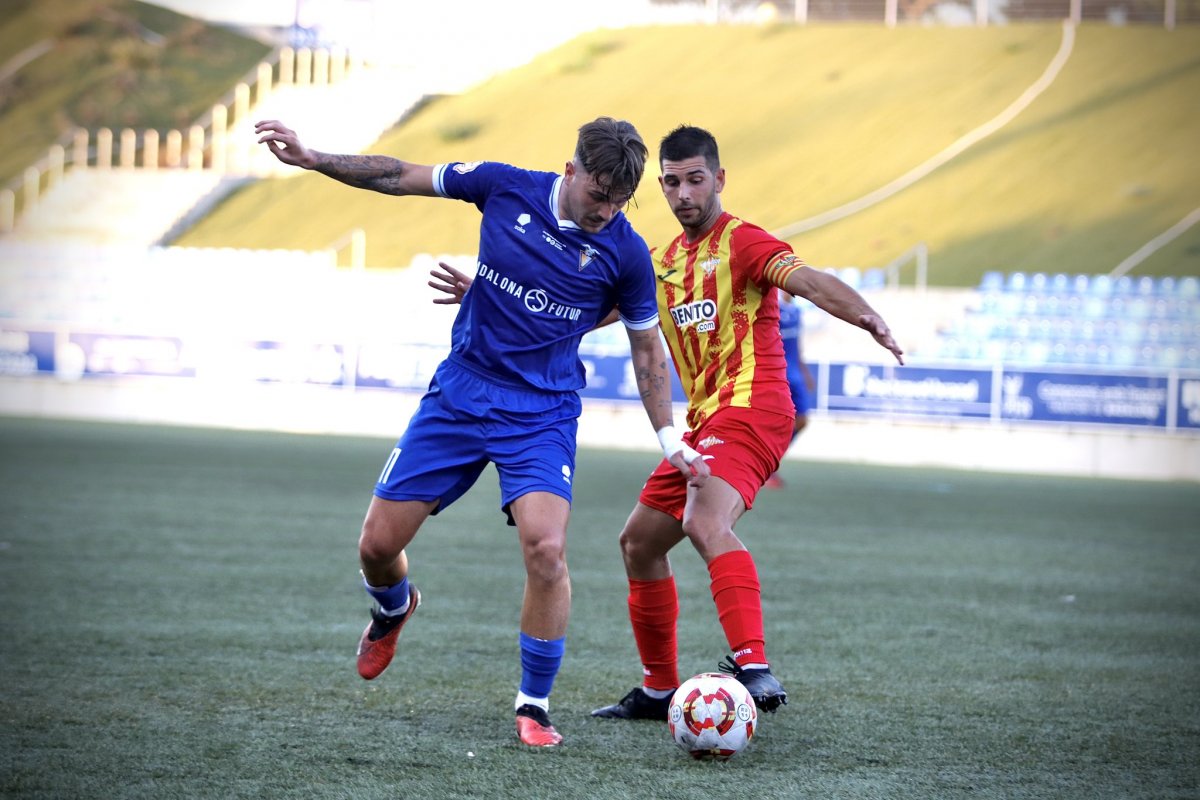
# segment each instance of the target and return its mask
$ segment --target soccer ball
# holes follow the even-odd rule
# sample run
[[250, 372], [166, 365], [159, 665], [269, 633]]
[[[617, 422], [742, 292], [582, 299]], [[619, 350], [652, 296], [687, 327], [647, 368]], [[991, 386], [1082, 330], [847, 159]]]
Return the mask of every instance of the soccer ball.
[[683, 682], [672, 697], [668, 714], [668, 723], [671, 734], [676, 743], [694, 758], [700, 760], [726, 760], [745, 748], [753, 736], [757, 720], [757, 711], [752, 697], [743, 685], [731, 676], [721, 673], [701, 673]]

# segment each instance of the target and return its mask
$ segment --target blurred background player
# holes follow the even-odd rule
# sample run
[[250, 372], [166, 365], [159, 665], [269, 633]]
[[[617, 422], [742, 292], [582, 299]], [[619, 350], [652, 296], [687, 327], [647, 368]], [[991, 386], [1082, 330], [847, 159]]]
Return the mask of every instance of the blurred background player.
[[686, 537], [707, 564], [712, 599], [732, 654], [720, 667], [743, 683], [761, 709], [772, 712], [787, 701], [786, 691], [771, 671], [765, 647], [760, 585], [754, 559], [732, 529], [776, 468], [794, 435], [794, 417], [779, 327], [779, 289], [807, 299], [834, 316], [867, 331], [902, 364], [902, 353], [885, 322], [857, 292], [834, 276], [804, 266], [786, 243], [724, 211], [719, 197], [726, 181], [715, 138], [704, 129], [682, 125], [663, 138], [659, 152], [662, 192], [684, 232], [654, 251], [660, 322], [688, 401], [688, 432], [683, 438], [701, 454], [711, 473], [703, 486], [689, 486], [674, 467], [662, 462], [647, 481], [619, 539], [629, 585], [629, 613], [644, 680], [617, 703], [593, 710], [595, 716], [628, 719], [665, 719], [671, 695], [679, 685], [676, 626], [680, 606], [668, 552]]
[[[815, 390], [815, 382], [803, 355], [803, 320], [800, 306], [790, 294], [780, 288], [778, 295], [780, 330], [787, 370], [787, 379], [795, 411], [793, 427], [792, 443], [807, 425], [807, 414], [812, 406], [812, 394]], [[765, 482], [765, 488], [780, 489], [785, 485], [777, 469]]]
[[618, 303], [627, 330], [639, 393], [665, 453], [684, 479], [702, 482], [707, 468], [684, 443], [672, 423], [669, 375], [658, 332], [652, 270], [646, 245], [621, 213], [642, 178], [647, 149], [631, 123], [602, 117], [583, 125], [563, 174], [529, 171], [491, 161], [424, 166], [381, 155], [335, 155], [307, 149], [292, 130], [275, 120], [257, 123], [259, 138], [281, 162], [316, 171], [354, 187], [390, 194], [446, 197], [473, 203], [482, 211], [477, 286], [464, 297], [452, 329], [451, 353], [438, 367], [426, 394], [379, 475], [358, 544], [365, 589], [376, 602], [358, 648], [358, 672], [369, 681], [383, 672], [394, 658], [399, 633], [420, 605], [421, 595], [409, 580], [406, 549], [427, 517], [447, 508], [473, 485], [489, 461], [497, 465], [503, 510], [517, 529], [526, 572], [519, 638], [522, 676], [515, 704], [518, 738], [530, 746], [555, 746], [562, 740], [548, 717], [550, 692], [563, 658], [571, 592], [565, 556], [565, 544], [575, 466], [576, 430], [585, 371], [578, 357], [579, 339]]

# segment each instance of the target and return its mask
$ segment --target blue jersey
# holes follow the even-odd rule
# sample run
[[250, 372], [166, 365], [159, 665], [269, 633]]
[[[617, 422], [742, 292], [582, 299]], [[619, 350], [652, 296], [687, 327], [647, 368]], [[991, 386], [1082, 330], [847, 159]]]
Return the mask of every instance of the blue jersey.
[[802, 325], [801, 310], [798, 304], [781, 295], [781, 301], [779, 305], [779, 321], [780, 333], [783, 343], [785, 356], [789, 369], [798, 368], [801, 362], [800, 353], [800, 338]]
[[564, 178], [553, 173], [530, 171], [497, 162], [444, 163], [434, 169], [433, 184], [439, 196], [472, 202], [482, 212], [477, 273], [462, 302], [453, 326], [450, 360], [493, 382], [518, 388], [570, 393], [585, 387], [585, 371], [578, 357], [579, 340], [617, 305], [628, 328], [649, 329], [658, 323], [656, 292], [648, 247], [620, 212], [596, 235], [557, 215]]
[[800, 339], [802, 332], [802, 314], [799, 304], [781, 293], [779, 305], [779, 324], [787, 370], [787, 378], [793, 403], [797, 416], [805, 415], [813, 407], [802, 365]]

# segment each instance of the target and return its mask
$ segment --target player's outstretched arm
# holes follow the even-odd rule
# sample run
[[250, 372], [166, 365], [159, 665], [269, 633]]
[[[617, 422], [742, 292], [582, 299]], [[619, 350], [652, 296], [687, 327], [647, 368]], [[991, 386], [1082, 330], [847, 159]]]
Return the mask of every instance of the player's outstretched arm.
[[900, 364], [904, 363], [903, 352], [895, 340], [886, 322], [867, 302], [858, 292], [835, 276], [803, 265], [789, 275], [783, 288], [791, 294], [804, 297], [832, 315], [869, 332], [879, 345], [890, 351]]
[[643, 404], [652, 425], [658, 434], [665, 456], [693, 486], [703, 486], [710, 474], [710, 469], [698, 452], [684, 443], [674, 424], [668, 361], [656, 326], [649, 329], [637, 330], [627, 329], [631, 347], [631, 357], [635, 378]]
[[295, 132], [276, 119], [257, 122], [254, 130], [259, 136], [258, 143], [266, 145], [272, 154], [282, 163], [316, 171], [352, 186], [398, 196], [409, 195], [433, 196], [433, 167], [403, 161], [389, 156], [332, 154], [310, 149], [303, 144]]

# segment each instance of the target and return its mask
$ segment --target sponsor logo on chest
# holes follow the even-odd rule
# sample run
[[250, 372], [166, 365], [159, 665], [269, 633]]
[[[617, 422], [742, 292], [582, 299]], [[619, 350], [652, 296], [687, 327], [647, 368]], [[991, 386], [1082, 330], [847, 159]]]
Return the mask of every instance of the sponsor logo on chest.
[[683, 329], [694, 326], [697, 331], [702, 333], [714, 330], [716, 326], [717, 310], [717, 304], [713, 300], [705, 298], [700, 300], [678, 305], [670, 308], [669, 312], [677, 328]]

